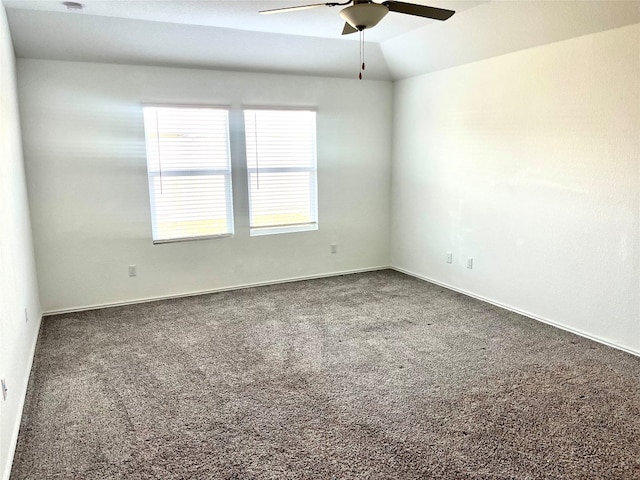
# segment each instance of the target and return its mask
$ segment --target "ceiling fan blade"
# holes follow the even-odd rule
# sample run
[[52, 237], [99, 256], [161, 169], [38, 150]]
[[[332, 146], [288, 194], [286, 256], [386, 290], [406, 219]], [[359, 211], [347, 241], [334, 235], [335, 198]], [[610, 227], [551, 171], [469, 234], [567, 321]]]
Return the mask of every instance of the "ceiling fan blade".
[[291, 11], [303, 10], [315, 8], [325, 6], [331, 7], [345, 5], [349, 4], [353, 0], [349, 0], [343, 3], [332, 2], [312, 4], [281, 8], [264, 10], [257, 12], [263, 14], [270, 14], [283, 13]]
[[444, 21], [451, 17], [455, 12], [455, 11], [433, 7], [403, 2], [390, 0], [382, 2], [382, 5], [385, 5], [390, 11], [395, 12], [417, 16]]
[[356, 33], [358, 30], [350, 25], [350, 24], [345, 22], [344, 29], [343, 27], [342, 35]]
[[258, 13], [263, 14], [271, 14], [282, 13], [292, 11], [302, 10], [309, 9], [326, 6], [332, 6], [328, 3], [319, 3], [317, 4], [313, 4], [297, 6], [280, 8], [259, 11]]

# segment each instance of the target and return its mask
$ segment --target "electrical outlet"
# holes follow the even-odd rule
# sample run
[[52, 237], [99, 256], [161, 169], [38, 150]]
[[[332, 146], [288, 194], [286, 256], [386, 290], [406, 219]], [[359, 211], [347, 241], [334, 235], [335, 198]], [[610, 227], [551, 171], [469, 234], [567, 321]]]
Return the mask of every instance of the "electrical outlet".
[[6, 386], [6, 382], [5, 379], [2, 379], [1, 382], [1, 387], [3, 399], [4, 400], [6, 401], [7, 395], [8, 390]]
[[472, 257], [468, 257], [467, 260], [467, 267], [468, 269], [472, 269], [473, 267], [473, 259]]
[[452, 252], [447, 252], [447, 255], [446, 260], [448, 264], [452, 264]]
[[129, 265], [128, 268], [129, 277], [136, 277], [137, 275], [137, 266], [135, 265]]
[[332, 254], [336, 254], [337, 252], [337, 244], [332, 242], [330, 250]]
[[29, 321], [28, 312], [27, 308], [25, 307], [24, 311], [25, 313], [25, 321], [27, 322]]

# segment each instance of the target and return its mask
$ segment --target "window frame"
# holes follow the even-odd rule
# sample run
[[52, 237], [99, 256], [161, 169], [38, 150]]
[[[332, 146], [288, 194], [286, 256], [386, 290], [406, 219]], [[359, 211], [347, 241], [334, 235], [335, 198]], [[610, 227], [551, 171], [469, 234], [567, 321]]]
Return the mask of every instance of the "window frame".
[[[146, 103], [141, 104], [143, 112], [143, 126], [145, 134], [145, 156], [147, 171], [148, 188], [150, 203], [150, 214], [152, 226], [152, 238], [153, 244], [161, 244], [214, 239], [219, 238], [233, 237], [235, 233], [233, 194], [233, 172], [231, 150], [231, 105], [178, 104], [168, 103]], [[226, 133], [227, 145], [226, 152], [228, 169], [215, 168], [188, 170], [168, 170], [160, 167], [157, 172], [150, 169], [148, 150], [149, 138], [147, 134], [145, 109], [155, 108], [224, 110], [226, 114]], [[156, 188], [154, 182], [156, 178], [168, 176], [173, 177], [188, 176], [220, 176], [224, 177], [225, 190], [227, 233], [156, 239], [157, 230], [156, 199]]]
[[[248, 200], [248, 220], [250, 237], [278, 234], [314, 231], [319, 230], [318, 205], [318, 179], [317, 156], [317, 107], [302, 106], [242, 105], [241, 110], [243, 119], [247, 194]], [[247, 145], [248, 141], [246, 123], [246, 113], [259, 110], [280, 112], [297, 111], [310, 112], [314, 114], [313, 137], [313, 164], [309, 166], [291, 167], [250, 167], [248, 150]], [[252, 226], [252, 210], [253, 200], [252, 195], [251, 174], [260, 172], [269, 173], [305, 172], [310, 174], [309, 197], [309, 210], [314, 221], [310, 222], [256, 227]]]

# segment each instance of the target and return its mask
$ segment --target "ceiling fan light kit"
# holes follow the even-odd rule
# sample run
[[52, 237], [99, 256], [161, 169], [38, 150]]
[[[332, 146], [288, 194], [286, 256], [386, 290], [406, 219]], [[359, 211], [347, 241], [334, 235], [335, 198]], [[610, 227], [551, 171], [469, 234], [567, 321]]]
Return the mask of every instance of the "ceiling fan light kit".
[[378, 24], [386, 15], [390, 11], [387, 7], [381, 4], [369, 3], [359, 3], [345, 8], [340, 11], [340, 16], [351, 26], [357, 30], [362, 30], [366, 28], [371, 28]]
[[387, 0], [380, 3], [375, 3], [371, 0], [349, 0], [342, 3], [333, 2], [304, 5], [259, 11], [264, 14], [280, 13], [326, 6], [330, 7], [350, 5], [340, 11], [340, 15], [346, 22], [342, 31], [343, 35], [360, 32], [360, 42], [361, 70], [358, 77], [362, 80], [362, 72], [365, 68], [364, 59], [364, 30], [375, 26], [384, 18], [389, 11], [443, 21], [451, 17], [455, 12], [451, 10], [410, 3], [391, 0]]

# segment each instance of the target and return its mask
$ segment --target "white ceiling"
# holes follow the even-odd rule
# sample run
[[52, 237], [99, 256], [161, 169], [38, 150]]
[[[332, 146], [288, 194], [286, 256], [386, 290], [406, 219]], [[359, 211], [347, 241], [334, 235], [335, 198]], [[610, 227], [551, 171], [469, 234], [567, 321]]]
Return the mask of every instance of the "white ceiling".
[[[251, 31], [340, 39], [344, 22], [338, 14], [343, 7], [323, 7], [277, 14], [265, 15], [257, 14], [262, 10], [318, 3], [323, 0], [121, 0], [77, 0], [86, 7], [80, 12], [70, 12], [61, 4], [62, 0], [2, 0], [6, 7], [51, 12], [60, 12], [72, 15], [92, 15], [192, 25], [208, 26]], [[376, 28], [366, 32], [366, 41], [380, 42], [438, 21], [390, 12]], [[449, 9], [460, 12], [485, 2], [489, 0], [409, 0], [414, 3]], [[357, 35], [350, 35], [343, 38], [357, 40]]]
[[[324, 7], [275, 15], [258, 15], [257, 10], [312, 3], [318, 0], [227, 0], [79, 0], [87, 6], [82, 12], [69, 12], [58, 0], [1, 0], [6, 8], [16, 56], [27, 58], [169, 66], [356, 78], [359, 66], [359, 50], [356, 35], [340, 36], [343, 22], [339, 16], [339, 7]], [[569, 38], [640, 22], [640, 0], [544, 0], [512, 1], [412, 0], [419, 3], [456, 10], [456, 14], [449, 20], [441, 22], [390, 12], [380, 24], [366, 33], [366, 78], [384, 80], [404, 78]]]

